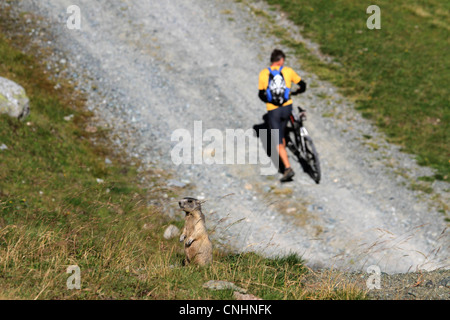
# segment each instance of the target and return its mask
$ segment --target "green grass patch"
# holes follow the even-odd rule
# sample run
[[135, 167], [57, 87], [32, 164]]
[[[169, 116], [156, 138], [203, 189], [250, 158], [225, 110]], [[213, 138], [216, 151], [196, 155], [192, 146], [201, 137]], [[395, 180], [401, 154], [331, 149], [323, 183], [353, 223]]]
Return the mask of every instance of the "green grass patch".
[[[450, 120], [449, 91], [450, 59], [446, 56], [450, 49], [449, 41], [450, 2], [442, 0], [425, 1], [421, 0], [404, 0], [396, 1], [378, 0], [374, 2], [343, 0], [330, 1], [326, 0], [314, 0], [306, 2], [298, 0], [267, 0], [268, 4], [275, 5], [285, 12], [292, 21], [304, 28], [303, 34], [321, 45], [322, 52], [335, 58], [338, 64], [325, 64], [312, 55], [304, 46], [289, 39], [278, 30], [284, 44], [293, 48], [305, 67], [319, 75], [323, 79], [331, 81], [342, 89], [343, 93], [355, 101], [358, 109], [364, 116], [373, 120], [388, 136], [390, 141], [401, 145], [405, 151], [417, 155], [418, 163], [437, 169], [436, 177], [449, 182], [450, 172], [450, 141], [449, 126]], [[367, 6], [377, 4], [381, 10], [381, 30], [370, 30], [365, 26], [370, 14], [366, 14]]]

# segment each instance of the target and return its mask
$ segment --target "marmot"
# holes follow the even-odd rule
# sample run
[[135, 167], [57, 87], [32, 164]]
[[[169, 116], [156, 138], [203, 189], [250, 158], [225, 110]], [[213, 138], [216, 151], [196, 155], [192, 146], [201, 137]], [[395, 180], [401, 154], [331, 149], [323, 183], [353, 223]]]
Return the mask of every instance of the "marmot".
[[186, 213], [185, 218], [185, 225], [182, 233], [180, 237], [180, 242], [184, 241], [184, 250], [186, 255], [185, 264], [194, 263], [200, 265], [205, 265], [211, 263], [212, 259], [212, 244], [207, 233], [205, 222], [205, 217], [201, 210], [201, 202], [194, 198], [186, 197], [179, 201], [179, 206]]

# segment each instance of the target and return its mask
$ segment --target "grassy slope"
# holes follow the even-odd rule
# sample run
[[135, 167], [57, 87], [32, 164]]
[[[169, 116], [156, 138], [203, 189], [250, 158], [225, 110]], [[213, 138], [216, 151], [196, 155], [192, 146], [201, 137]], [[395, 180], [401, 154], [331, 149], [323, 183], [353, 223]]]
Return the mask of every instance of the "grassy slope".
[[[252, 253], [237, 255], [214, 251], [214, 264], [207, 267], [180, 267], [184, 253], [177, 239], [165, 240], [162, 235], [165, 228], [170, 222], [182, 227], [182, 221], [166, 221], [158, 208], [146, 204], [152, 199], [160, 199], [164, 192], [175, 198], [176, 193], [161, 186], [155, 178], [157, 170], [140, 174], [158, 186], [150, 189], [138, 183], [140, 179], [137, 170], [107, 148], [106, 136], [101, 130], [90, 134], [85, 130], [90, 114], [84, 110], [83, 99], [66, 81], [58, 80], [61, 88], [56, 91], [39, 59], [40, 51], [23, 54], [16, 47], [27, 43], [26, 33], [31, 25], [10, 17], [8, 10], [0, 12], [0, 75], [15, 81], [25, 88], [31, 100], [31, 115], [23, 123], [4, 115], [0, 115], [0, 141], [9, 148], [0, 152], [0, 298], [45, 299], [232, 299], [232, 290], [212, 292], [202, 288], [202, 284], [212, 279], [231, 281], [264, 299], [354, 299], [366, 297], [363, 292], [339, 277], [308, 284], [305, 277], [308, 273], [300, 258], [294, 255], [279, 259], [266, 259]], [[81, 270], [81, 290], [68, 290], [66, 268], [70, 265], [78, 265]], [[74, 114], [73, 121], [65, 121], [64, 116]], [[105, 156], [112, 160], [112, 165], [105, 165]], [[94, 146], [92, 139], [98, 140]]]
[[[450, 133], [449, 77], [450, 73], [449, 40], [450, 2], [443, 0], [356, 1], [350, 0], [267, 0], [269, 4], [276, 5], [286, 12], [293, 22], [304, 27], [304, 34], [321, 45], [321, 51], [334, 57], [343, 66], [326, 65], [315, 60], [300, 44], [288, 43], [296, 49], [300, 57], [306, 58], [306, 65], [323, 78], [331, 81], [341, 87], [346, 95], [355, 99], [363, 115], [372, 119], [386, 132], [391, 141], [399, 144], [408, 152], [415, 153], [420, 164], [430, 166], [437, 170], [435, 178], [450, 181]], [[374, 3], [381, 8], [381, 30], [369, 30], [366, 26], [367, 19], [366, 8]]]

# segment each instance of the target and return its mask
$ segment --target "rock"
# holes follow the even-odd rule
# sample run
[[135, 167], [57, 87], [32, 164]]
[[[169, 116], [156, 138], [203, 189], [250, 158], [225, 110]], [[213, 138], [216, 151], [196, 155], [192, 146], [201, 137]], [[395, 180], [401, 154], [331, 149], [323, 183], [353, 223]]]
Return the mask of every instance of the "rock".
[[105, 158], [105, 164], [110, 165], [112, 164], [112, 162], [109, 158]]
[[96, 128], [98, 127], [92, 126], [87, 126], [85, 129], [86, 132], [91, 133], [96, 133], [98, 129]]
[[262, 299], [251, 294], [243, 294], [237, 291], [236, 290], [233, 294], [234, 298], [237, 300], [262, 300]]
[[184, 182], [173, 179], [169, 179], [167, 182], [168, 187], [169, 186], [183, 188], [186, 186], [186, 182], [185, 184]]
[[147, 223], [145, 223], [142, 227], [142, 229], [147, 230], [152, 230], [154, 227], [154, 225]]
[[324, 211], [323, 207], [320, 206], [315, 204], [310, 204], [312, 205], [308, 205], [307, 210], [310, 212], [315, 212], [315, 211], [320, 213]]
[[450, 288], [450, 277], [448, 277], [443, 279], [438, 283], [439, 288], [440, 287], [443, 287]]
[[180, 232], [180, 231], [177, 227], [173, 225], [169, 225], [166, 229], [163, 236], [164, 236], [164, 238], [168, 240], [173, 238], [177, 236]]
[[28, 116], [30, 111], [29, 104], [29, 99], [26, 94], [24, 88], [16, 83], [6, 78], [0, 77], [0, 114], [7, 114], [10, 116], [21, 120]]
[[64, 117], [63, 119], [66, 121], [71, 121], [73, 119], [74, 115], [72, 114], [69, 115]]
[[0, 151], [5, 150], [9, 149], [8, 148], [5, 144], [1, 144], [0, 147]]
[[198, 200], [204, 200], [205, 198], [205, 197], [204, 193], [202, 193], [196, 197]]
[[236, 291], [240, 293], [244, 293], [245, 294], [247, 292], [246, 289], [241, 288], [235, 285], [234, 283], [220, 280], [211, 280], [203, 284], [203, 288], [206, 288], [212, 290], [225, 290], [230, 289]]

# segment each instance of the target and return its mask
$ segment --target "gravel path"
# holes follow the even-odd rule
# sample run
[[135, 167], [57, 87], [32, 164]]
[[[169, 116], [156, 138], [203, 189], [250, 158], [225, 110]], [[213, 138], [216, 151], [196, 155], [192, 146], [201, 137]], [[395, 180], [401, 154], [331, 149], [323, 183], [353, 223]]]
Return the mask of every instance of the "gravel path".
[[[287, 64], [291, 65], [310, 86], [308, 91], [293, 101], [308, 110], [307, 127], [315, 142], [322, 161], [323, 179], [318, 186], [301, 171], [298, 164], [294, 164], [295, 181], [281, 186], [277, 176], [260, 175], [261, 165], [174, 165], [169, 154], [175, 144], [170, 138], [175, 129], [184, 128], [193, 134], [195, 121], [202, 120], [202, 130], [216, 128], [225, 135], [225, 129], [248, 129], [260, 122], [266, 107], [257, 99], [257, 75], [265, 67], [271, 51], [279, 43], [266, 31], [271, 27], [264, 15], [255, 15], [255, 8], [266, 11], [280, 26], [288, 28], [292, 36], [302, 41], [301, 35], [278, 12], [269, 10], [263, 1], [240, 2], [211, 0], [163, 1], [100, 0], [95, 2], [84, 0], [76, 1], [81, 10], [82, 19], [81, 30], [70, 30], [66, 27], [67, 9], [74, 0], [22, 0], [19, 4], [21, 10], [37, 13], [44, 18], [42, 32], [54, 34], [54, 41], [49, 46], [56, 49], [54, 59], [48, 63], [50, 69], [63, 66], [89, 95], [89, 108], [97, 114], [98, 124], [112, 128], [112, 141], [119, 148], [125, 148], [130, 156], [141, 159], [144, 167], [156, 166], [172, 172], [179, 193], [206, 199], [205, 210], [215, 241], [238, 251], [252, 250], [271, 256], [295, 251], [303, 256], [309, 266], [365, 271], [369, 265], [378, 265], [383, 272], [390, 273], [448, 268], [450, 236], [441, 209], [443, 204], [450, 202], [447, 184], [436, 182], [429, 186], [434, 192], [426, 193], [410, 187], [417, 184], [417, 177], [433, 174], [430, 169], [417, 166], [412, 157], [400, 152], [398, 147], [386, 143], [383, 135], [353, 110], [352, 104], [339, 94], [333, 86], [302, 70], [301, 61], [288, 54]], [[167, 212], [178, 212], [173, 199], [166, 199]], [[41, 35], [35, 30], [37, 42]]]

